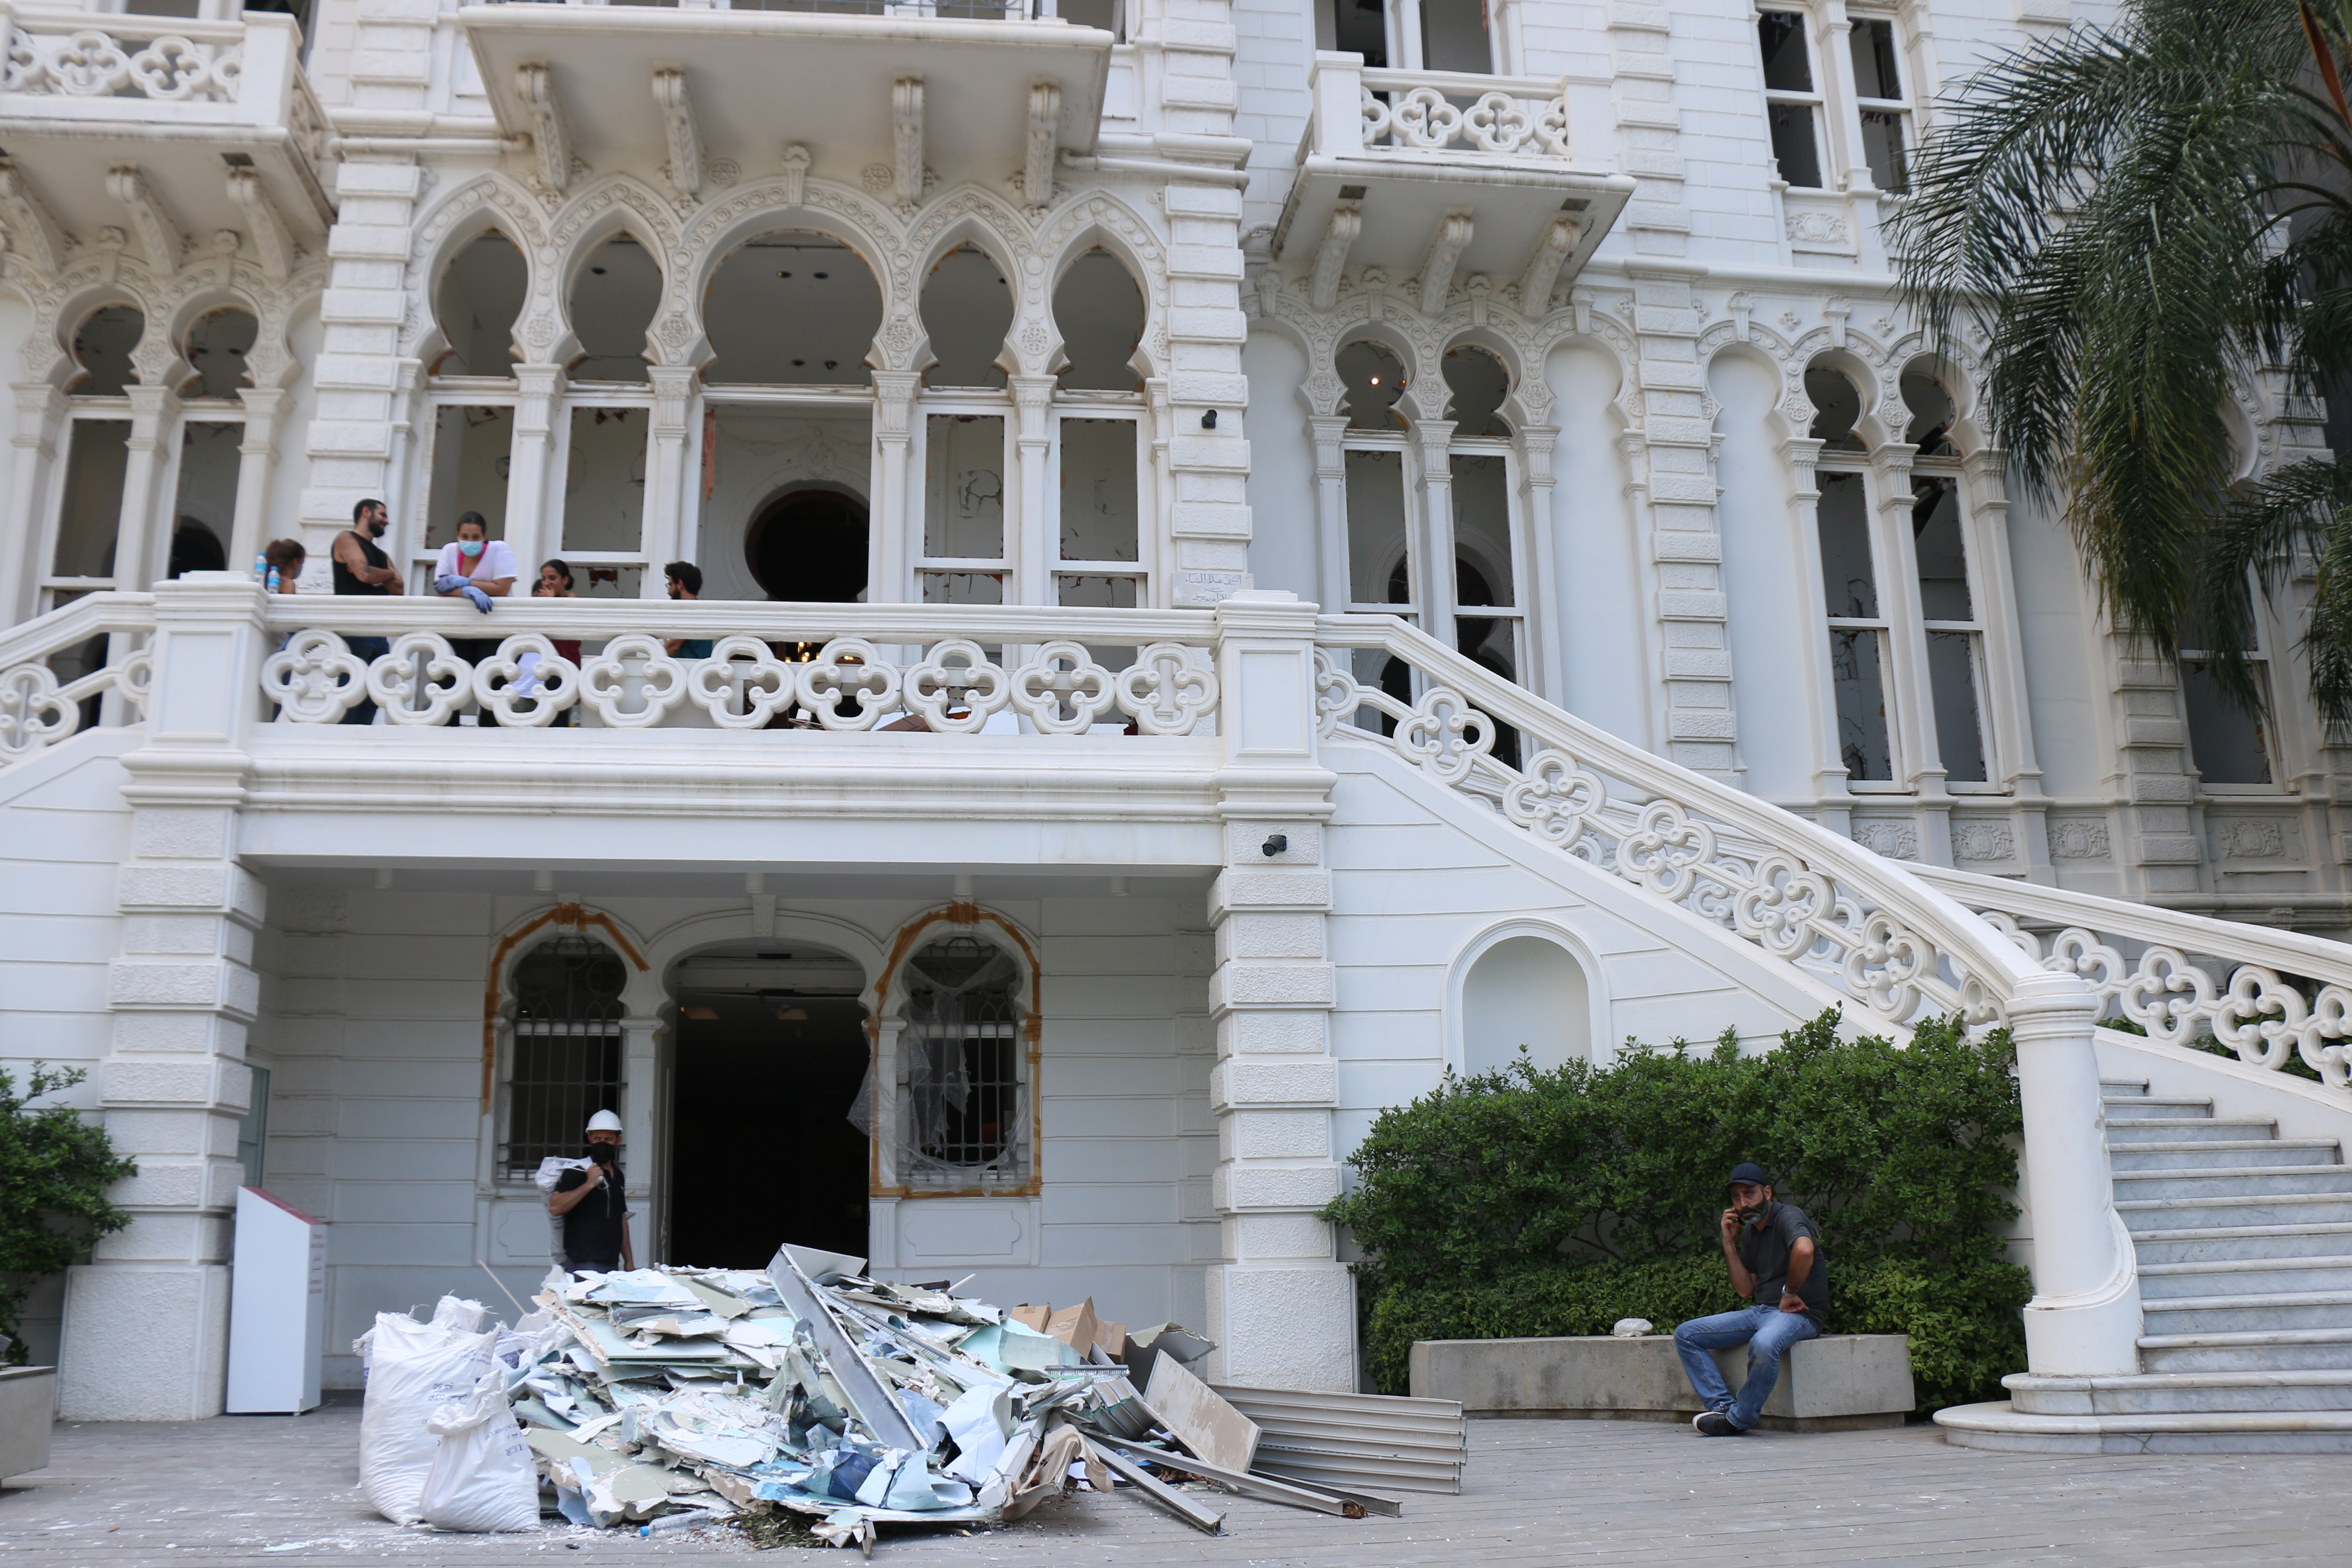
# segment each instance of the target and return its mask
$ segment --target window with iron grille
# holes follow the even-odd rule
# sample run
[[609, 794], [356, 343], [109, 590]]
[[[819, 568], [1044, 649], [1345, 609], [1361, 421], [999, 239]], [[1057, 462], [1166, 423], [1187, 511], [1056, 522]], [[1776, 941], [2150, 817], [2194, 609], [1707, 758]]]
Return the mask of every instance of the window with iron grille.
[[901, 1035], [908, 1174], [912, 1178], [964, 1184], [994, 1176], [1018, 1177], [1024, 1156], [1024, 1105], [1019, 1013], [1014, 998], [1019, 970], [1009, 954], [982, 939], [961, 934], [929, 943], [909, 958], [906, 1031]]
[[621, 1090], [625, 967], [611, 948], [583, 936], [562, 936], [536, 947], [516, 965], [511, 984], [516, 999], [507, 1126], [499, 1168], [509, 1176], [529, 1177], [548, 1156], [576, 1157], [584, 1144], [584, 1124], [597, 1110], [618, 1109]]

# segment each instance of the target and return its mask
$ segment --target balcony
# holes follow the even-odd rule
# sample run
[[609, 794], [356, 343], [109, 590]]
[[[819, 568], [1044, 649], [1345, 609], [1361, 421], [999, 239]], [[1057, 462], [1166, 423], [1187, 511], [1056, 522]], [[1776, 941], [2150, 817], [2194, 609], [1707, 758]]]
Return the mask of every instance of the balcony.
[[681, 196], [796, 165], [866, 187], [903, 205], [919, 201], [926, 187], [1025, 171], [1049, 182], [1057, 152], [1090, 153], [1099, 123], [1113, 36], [1108, 31], [1031, 16], [1026, 1], [769, 9], [561, 4], [468, 5], [457, 11], [501, 130], [536, 140], [542, 185], [568, 183], [572, 157], [595, 171], [662, 169]]
[[1397, 279], [1418, 275], [1421, 309], [1435, 314], [1454, 278], [1481, 273], [1517, 283], [1536, 315], [1553, 289], [1573, 278], [1620, 214], [1634, 185], [1631, 177], [1578, 164], [1571, 143], [1566, 83], [1561, 79], [1365, 68], [1358, 55], [1324, 53], [1315, 57], [1313, 108], [1273, 247], [1286, 271], [1307, 270], [1317, 308], [1331, 307], [1344, 267], [1377, 266]]
[[300, 31], [291, 16], [268, 14], [191, 18], [130, 15], [65, 7], [0, 6], [8, 29], [8, 50], [0, 79], [0, 140], [10, 175], [0, 185], [0, 212], [13, 249], [46, 274], [58, 270], [68, 234], [87, 237], [124, 226], [160, 271], [175, 270], [191, 237], [231, 229], [255, 236], [265, 266], [277, 272], [290, 267], [293, 246], [315, 249], [335, 215], [322, 180], [329, 125], [299, 68]]

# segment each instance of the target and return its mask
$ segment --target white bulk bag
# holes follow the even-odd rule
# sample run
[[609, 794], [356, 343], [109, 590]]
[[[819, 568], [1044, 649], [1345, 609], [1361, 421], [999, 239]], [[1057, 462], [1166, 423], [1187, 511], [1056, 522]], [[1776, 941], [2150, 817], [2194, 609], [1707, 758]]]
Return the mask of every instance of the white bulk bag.
[[503, 1375], [496, 1371], [479, 1380], [468, 1398], [445, 1406], [427, 1421], [427, 1430], [439, 1438], [421, 1494], [420, 1508], [424, 1521], [442, 1530], [474, 1532], [535, 1529], [539, 1515], [536, 1457], [516, 1423], [503, 1388]]
[[366, 1358], [367, 1382], [360, 1436], [361, 1482], [370, 1505], [389, 1521], [404, 1525], [422, 1519], [421, 1495], [438, 1440], [426, 1425], [442, 1406], [467, 1397], [493, 1365], [494, 1333], [476, 1331], [484, 1311], [479, 1304], [444, 1296], [429, 1323], [420, 1323], [406, 1314], [379, 1313], [374, 1329], [353, 1346]]

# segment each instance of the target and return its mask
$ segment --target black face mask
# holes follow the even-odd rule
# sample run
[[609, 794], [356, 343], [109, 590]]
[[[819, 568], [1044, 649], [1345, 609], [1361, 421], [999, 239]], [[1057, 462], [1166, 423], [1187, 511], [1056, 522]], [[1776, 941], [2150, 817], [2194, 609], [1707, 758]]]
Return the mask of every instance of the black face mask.
[[602, 1164], [611, 1164], [616, 1162], [618, 1150], [616, 1145], [590, 1142], [585, 1147], [585, 1158]]

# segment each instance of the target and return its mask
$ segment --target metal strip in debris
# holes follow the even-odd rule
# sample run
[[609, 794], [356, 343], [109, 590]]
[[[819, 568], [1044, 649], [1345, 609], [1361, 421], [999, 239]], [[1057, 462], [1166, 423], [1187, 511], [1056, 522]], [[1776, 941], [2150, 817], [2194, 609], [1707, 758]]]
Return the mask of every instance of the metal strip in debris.
[[1203, 1459], [1178, 1455], [1108, 1435], [1097, 1434], [1091, 1439], [1098, 1446], [1195, 1475], [1230, 1491], [1271, 1501], [1349, 1517], [1376, 1512], [1390, 1517], [1402, 1517], [1402, 1505], [1398, 1500], [1362, 1493], [1341, 1493], [1263, 1475], [1234, 1471]]
[[856, 1407], [856, 1413], [881, 1443], [921, 1455], [931, 1447], [929, 1441], [919, 1436], [902, 1408], [832, 1314], [820, 1291], [784, 1250], [777, 1252], [767, 1272], [783, 1305], [809, 1328], [817, 1348], [824, 1354], [829, 1370]]
[[1097, 1458], [1121, 1479], [1129, 1481], [1154, 1501], [1205, 1533], [1219, 1534], [1223, 1517], [1172, 1489], [1124, 1455], [1090, 1441], [1088, 1446]]

